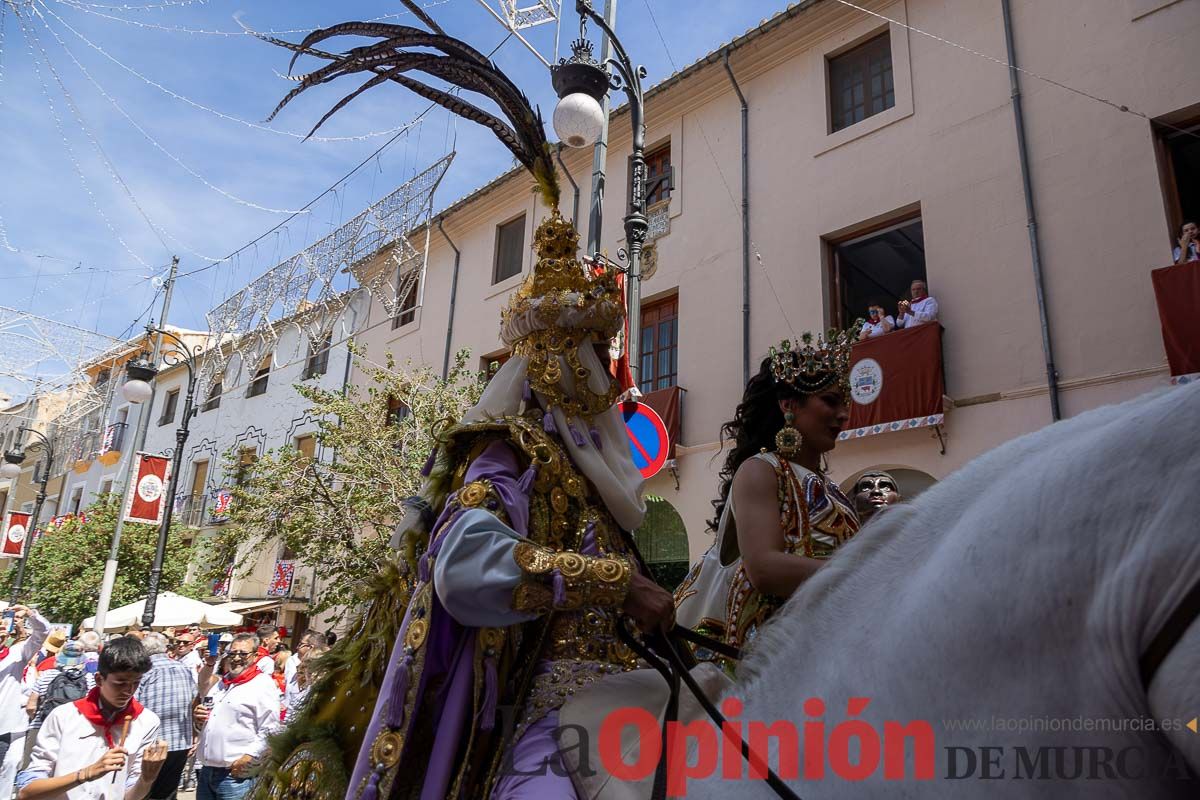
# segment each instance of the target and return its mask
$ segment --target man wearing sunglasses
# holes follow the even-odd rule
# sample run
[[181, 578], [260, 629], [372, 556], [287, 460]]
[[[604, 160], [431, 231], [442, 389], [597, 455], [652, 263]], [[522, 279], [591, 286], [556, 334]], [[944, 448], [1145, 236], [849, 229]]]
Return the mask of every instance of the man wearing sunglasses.
[[228, 671], [196, 706], [193, 717], [201, 730], [196, 757], [200, 766], [196, 800], [242, 800], [253, 784], [249, 774], [252, 764], [266, 749], [268, 736], [280, 728], [280, 695], [271, 676], [260, 672], [257, 666], [257, 644], [254, 635], [240, 634], [235, 636], [226, 653]]

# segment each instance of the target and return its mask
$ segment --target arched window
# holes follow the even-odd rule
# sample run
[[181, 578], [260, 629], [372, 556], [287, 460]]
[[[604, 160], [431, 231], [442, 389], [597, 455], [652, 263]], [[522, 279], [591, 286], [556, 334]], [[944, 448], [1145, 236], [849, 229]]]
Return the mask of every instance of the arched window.
[[634, 534], [634, 539], [656, 582], [668, 590], [673, 590], [687, 574], [689, 563], [689, 549], [686, 528], [680, 515], [668, 500], [649, 494], [646, 498], [647, 511], [642, 524]]

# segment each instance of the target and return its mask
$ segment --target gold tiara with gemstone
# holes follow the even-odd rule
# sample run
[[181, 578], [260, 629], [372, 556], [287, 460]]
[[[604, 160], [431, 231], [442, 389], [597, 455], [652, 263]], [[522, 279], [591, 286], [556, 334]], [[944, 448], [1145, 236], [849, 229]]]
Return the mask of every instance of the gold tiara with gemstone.
[[823, 336], [815, 336], [808, 332], [802, 334], [799, 341], [785, 340], [769, 349], [771, 373], [774, 379], [788, 384], [802, 393], [811, 394], [821, 391], [835, 384], [848, 392], [848, 378], [851, 353], [855, 338], [851, 330], [839, 331], [831, 329]]

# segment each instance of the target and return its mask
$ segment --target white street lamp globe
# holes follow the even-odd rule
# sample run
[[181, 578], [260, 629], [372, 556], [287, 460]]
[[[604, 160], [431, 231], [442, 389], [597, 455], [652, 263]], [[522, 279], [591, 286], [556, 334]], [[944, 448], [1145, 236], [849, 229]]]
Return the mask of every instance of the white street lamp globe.
[[14, 479], [20, 476], [21, 472], [21, 464], [6, 462], [0, 466], [0, 478], [7, 479]]
[[555, 109], [553, 117], [553, 127], [562, 142], [570, 147], [576, 148], [585, 147], [593, 144], [599, 139], [604, 122], [603, 110], [599, 102], [591, 96], [582, 92], [576, 92], [561, 98]]
[[153, 393], [152, 387], [145, 381], [134, 379], [128, 379], [122, 387], [122, 393], [126, 400], [135, 404], [140, 404], [150, 400]]

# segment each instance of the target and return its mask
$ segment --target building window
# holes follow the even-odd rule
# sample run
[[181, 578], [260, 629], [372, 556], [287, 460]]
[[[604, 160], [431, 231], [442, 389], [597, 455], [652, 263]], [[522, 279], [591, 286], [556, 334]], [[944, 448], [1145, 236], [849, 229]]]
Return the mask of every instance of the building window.
[[387, 404], [385, 420], [385, 425], [390, 426], [399, 424], [411, 415], [411, 409], [400, 398], [390, 395], [387, 399]]
[[392, 321], [392, 328], [396, 329], [414, 322], [418, 301], [419, 279], [419, 270], [413, 270], [401, 275], [397, 279], [398, 301], [395, 314]]
[[207, 475], [209, 467], [209, 460], [200, 461], [194, 462], [193, 467], [191, 494], [197, 496], [204, 494], [207, 481]]
[[671, 161], [671, 150], [669, 142], [645, 156], [646, 166], [646, 203], [648, 207], [669, 199], [673, 185], [673, 175]]
[[677, 385], [678, 347], [678, 297], [676, 296], [646, 306], [642, 309], [641, 316], [640, 368], [638, 378], [640, 391], [647, 393]]
[[501, 368], [511, 357], [511, 352], [504, 352], [499, 354], [483, 358], [482, 361], [482, 372], [484, 376], [485, 382], [490, 382], [493, 377], [499, 372]]
[[492, 283], [495, 284], [521, 273], [523, 264], [524, 249], [524, 236], [527, 216], [523, 215], [507, 223], [497, 226], [495, 262]]
[[223, 376], [217, 376], [212, 382], [209, 387], [206, 398], [201, 407], [201, 411], [205, 412], [217, 409], [220, 405], [221, 397], [223, 390]]
[[909, 299], [910, 285], [915, 280], [926, 281], [926, 270], [922, 222], [918, 218], [832, 245], [831, 276], [832, 287], [830, 317], [833, 327], [841, 329], [849, 326], [857, 319], [866, 317], [869, 305], [879, 304], [886, 315], [896, 317], [900, 299]]
[[69, 508], [69, 513], [76, 515], [80, 512], [81, 508], [84, 488], [81, 486], [72, 490]]
[[1170, 126], [1155, 124], [1156, 141], [1169, 226], [1169, 253], [1179, 246], [1182, 224], [1191, 221], [1200, 221], [1200, 117], [1182, 121]]
[[829, 59], [828, 65], [831, 133], [839, 131], [893, 107], [895, 103], [890, 33], [885, 32], [871, 40], [842, 54]]
[[308, 379], [323, 375], [327, 372], [330, 346], [332, 342], [332, 333], [327, 333], [319, 344], [311, 342], [302, 379]]
[[267, 389], [272, 359], [271, 355], [267, 354], [263, 359], [254, 374], [247, 390], [246, 397], [252, 397], [257, 396], [265, 393]]
[[316, 456], [316, 439], [314, 434], [307, 434], [295, 438], [295, 446], [307, 462], [315, 461]]
[[247, 484], [252, 476], [253, 468], [257, 460], [257, 448], [243, 448], [239, 453], [237, 466], [234, 477], [235, 484], [239, 486], [243, 486]]
[[179, 396], [179, 389], [174, 389], [167, 392], [164, 396], [162, 409], [158, 421], [158, 425], [161, 426], [174, 422]]
[[102, 497], [112, 493], [113, 481], [112, 479], [107, 479], [101, 482], [99, 496]]

